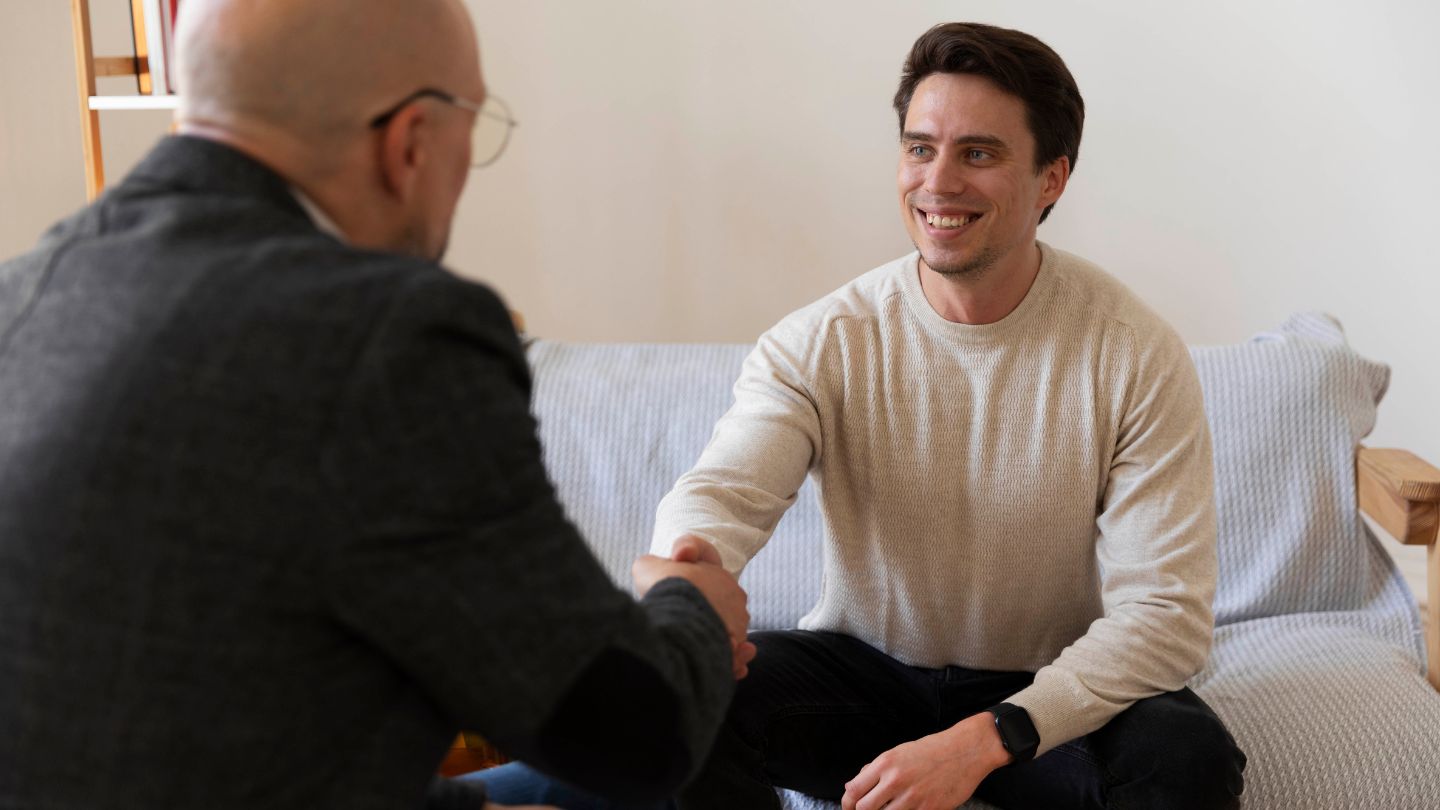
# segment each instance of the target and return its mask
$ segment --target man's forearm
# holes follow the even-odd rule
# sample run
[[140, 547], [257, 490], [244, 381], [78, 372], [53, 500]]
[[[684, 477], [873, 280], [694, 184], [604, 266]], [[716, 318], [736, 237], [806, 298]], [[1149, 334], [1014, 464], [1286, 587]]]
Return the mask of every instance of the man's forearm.
[[667, 558], [676, 539], [692, 533], [712, 542], [721, 552], [724, 567], [736, 575], [769, 539], [781, 516], [795, 501], [798, 492], [821, 447], [819, 417], [804, 374], [767, 333], [747, 359], [735, 389], [735, 403], [717, 424], [712, 437], [694, 468], [680, 478], [658, 506], [651, 552]]

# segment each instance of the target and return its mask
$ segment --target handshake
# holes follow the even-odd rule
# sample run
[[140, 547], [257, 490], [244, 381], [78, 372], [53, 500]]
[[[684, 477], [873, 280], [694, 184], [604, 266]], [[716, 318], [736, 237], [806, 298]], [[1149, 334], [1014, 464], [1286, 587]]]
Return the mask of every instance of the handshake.
[[636, 560], [632, 567], [632, 574], [638, 595], [642, 596], [659, 581], [672, 577], [683, 578], [699, 589], [726, 626], [732, 647], [732, 666], [736, 680], [744, 678], [748, 672], [748, 664], [755, 658], [756, 648], [747, 638], [749, 619], [746, 593], [739, 585], [736, 577], [724, 569], [718, 550], [709, 542], [693, 535], [685, 535], [675, 542], [669, 559], [648, 554]]
[[[670, 559], [647, 554], [636, 560], [631, 570], [638, 595], [642, 596], [659, 581], [673, 577], [683, 578], [698, 588], [725, 624], [731, 642], [734, 677], [738, 680], [746, 676], [748, 664], [756, 655], [756, 646], [747, 640], [749, 619], [746, 594], [735, 577], [724, 569], [719, 552], [710, 542], [692, 535], [685, 535], [675, 542]], [[502, 805], [491, 802], [484, 805], [482, 810], [561, 810], [551, 805]]]

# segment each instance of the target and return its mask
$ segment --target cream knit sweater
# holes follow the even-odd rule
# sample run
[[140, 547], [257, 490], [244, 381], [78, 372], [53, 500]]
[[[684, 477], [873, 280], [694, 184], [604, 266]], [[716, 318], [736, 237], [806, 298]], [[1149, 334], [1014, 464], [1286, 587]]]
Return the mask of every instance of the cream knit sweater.
[[977, 326], [947, 322], [930, 307], [920, 288], [915, 253], [878, 268], [786, 318], [760, 338], [735, 385], [735, 400], [694, 469], [681, 478], [659, 506], [653, 548], [662, 555], [686, 532], [710, 539], [736, 573], [762, 548], [808, 473], [815, 476], [827, 530], [821, 598], [799, 626], [849, 634], [912, 666], [1035, 671], [1035, 683], [1008, 700], [1027, 709], [1041, 736], [1040, 752], [1094, 730], [1138, 699], [1179, 688], [1202, 667], [1209, 650], [1216, 562], [1211, 450], [1197, 375], [1184, 345], [1172, 329], [1119, 283], [1092, 264], [1042, 244], [1042, 268], [1023, 302], [1000, 322]]

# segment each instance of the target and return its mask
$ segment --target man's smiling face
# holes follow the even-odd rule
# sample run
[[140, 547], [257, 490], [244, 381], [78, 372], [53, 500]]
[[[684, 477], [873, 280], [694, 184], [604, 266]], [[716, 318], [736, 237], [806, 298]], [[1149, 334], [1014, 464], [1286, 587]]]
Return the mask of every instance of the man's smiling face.
[[897, 180], [901, 208], [907, 229], [926, 266], [940, 274], [974, 276], [996, 267], [1007, 270], [1024, 255], [1023, 248], [1033, 243], [1041, 211], [1057, 200], [1064, 185], [1064, 157], [1037, 173], [1034, 165], [1035, 140], [1029, 128], [1023, 102], [982, 76], [938, 73], [926, 77], [917, 85], [904, 120]]

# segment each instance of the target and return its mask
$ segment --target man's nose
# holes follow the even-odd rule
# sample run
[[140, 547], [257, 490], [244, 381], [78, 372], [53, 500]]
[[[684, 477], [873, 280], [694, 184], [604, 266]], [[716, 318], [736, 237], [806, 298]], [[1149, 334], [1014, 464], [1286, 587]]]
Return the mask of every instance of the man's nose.
[[942, 154], [928, 164], [925, 180], [925, 191], [938, 195], [952, 195], [965, 191], [967, 181], [965, 168], [953, 155]]

